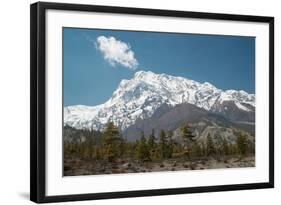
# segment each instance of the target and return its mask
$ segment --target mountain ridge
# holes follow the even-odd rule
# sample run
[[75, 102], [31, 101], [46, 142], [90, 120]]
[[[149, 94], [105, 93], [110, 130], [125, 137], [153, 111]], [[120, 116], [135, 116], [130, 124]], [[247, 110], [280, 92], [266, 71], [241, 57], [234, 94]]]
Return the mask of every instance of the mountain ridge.
[[224, 91], [207, 82], [202, 83], [182, 77], [177, 77], [165, 74], [156, 74], [150, 71], [137, 71], [131, 80], [124, 79], [120, 81], [118, 88], [113, 93], [111, 98], [103, 104], [95, 106], [88, 106], [82, 105], [68, 106], [64, 108], [64, 124], [77, 128], [99, 130], [103, 130], [108, 121], [113, 121], [122, 131], [135, 123], [137, 119], [145, 119], [150, 117], [161, 105], [166, 104], [172, 106], [184, 103], [192, 104], [198, 107], [214, 113], [220, 114], [233, 120], [237, 120], [243, 114], [243, 120], [248, 121], [254, 121], [255, 103], [255, 95], [246, 92], [242, 90], [228, 90]]

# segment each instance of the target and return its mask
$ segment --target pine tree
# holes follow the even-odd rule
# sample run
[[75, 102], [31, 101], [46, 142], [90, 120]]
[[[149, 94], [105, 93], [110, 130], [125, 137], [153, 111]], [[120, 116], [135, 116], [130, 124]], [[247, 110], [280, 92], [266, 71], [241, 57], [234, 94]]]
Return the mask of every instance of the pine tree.
[[167, 133], [167, 157], [170, 158], [172, 157], [174, 144], [174, 140], [172, 139], [173, 135], [173, 133], [170, 129]]
[[189, 158], [190, 158], [190, 156], [192, 148], [192, 143], [194, 136], [192, 133], [191, 129], [188, 123], [186, 123], [182, 125], [181, 130], [181, 135], [184, 145], [184, 155]]
[[148, 149], [150, 153], [150, 157], [153, 158], [155, 157], [156, 153], [157, 144], [156, 141], [155, 133], [154, 129], [153, 129], [151, 134], [149, 136], [147, 144], [148, 144]]
[[102, 140], [103, 150], [103, 157], [107, 160], [112, 162], [113, 161], [118, 157], [120, 156], [120, 147], [122, 139], [120, 135], [120, 133], [118, 129], [114, 124], [113, 122], [109, 122], [103, 134]]
[[199, 143], [200, 148], [201, 146], [202, 156], [206, 156], [207, 154], [207, 152], [206, 143], [200, 142], [202, 143]]
[[125, 151], [126, 147], [126, 141], [121, 135], [120, 139], [119, 150], [119, 155], [122, 156], [125, 154], [126, 150]]
[[229, 144], [226, 139], [223, 139], [222, 144], [222, 151], [224, 155], [229, 155], [230, 153], [230, 149]]
[[150, 159], [149, 152], [147, 144], [146, 139], [143, 132], [141, 133], [141, 137], [137, 144], [137, 159], [141, 161], [149, 160]]
[[160, 159], [162, 159], [171, 158], [172, 154], [172, 133], [165, 134], [167, 133], [163, 130], [161, 130], [160, 133], [159, 140], [158, 151]]
[[240, 133], [237, 138], [237, 142], [236, 143], [237, 149], [240, 155], [245, 156], [247, 154], [248, 148], [248, 143], [247, 138], [245, 134]]
[[201, 146], [196, 141], [192, 146], [192, 156], [197, 157], [201, 157], [203, 155], [203, 151]]
[[208, 134], [207, 139], [206, 152], [207, 156], [214, 155], [215, 153], [215, 146], [213, 141], [210, 135], [211, 134]]
[[160, 159], [162, 159], [166, 158], [166, 149], [167, 143], [166, 138], [166, 134], [164, 130], [162, 130], [160, 131], [159, 142], [159, 155]]

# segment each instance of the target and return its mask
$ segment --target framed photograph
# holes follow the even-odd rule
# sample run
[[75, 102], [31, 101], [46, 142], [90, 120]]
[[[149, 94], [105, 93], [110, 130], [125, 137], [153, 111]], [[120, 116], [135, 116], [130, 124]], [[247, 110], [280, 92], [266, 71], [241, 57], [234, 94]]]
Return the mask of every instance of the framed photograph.
[[274, 187], [274, 17], [163, 10], [40, 2], [31, 5], [31, 147], [30, 199], [37, 203], [176, 194], [253, 189]]

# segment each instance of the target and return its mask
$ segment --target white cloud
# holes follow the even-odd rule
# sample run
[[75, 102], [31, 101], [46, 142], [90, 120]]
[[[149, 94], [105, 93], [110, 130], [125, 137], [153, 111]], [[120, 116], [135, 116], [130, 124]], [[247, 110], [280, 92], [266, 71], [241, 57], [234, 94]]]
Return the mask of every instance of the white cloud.
[[104, 59], [108, 61], [113, 67], [117, 64], [119, 64], [131, 70], [135, 70], [138, 66], [138, 62], [134, 55], [134, 53], [131, 49], [130, 45], [124, 42], [118, 40], [113, 37], [111, 37], [99, 36], [96, 40], [96, 47], [103, 55]]

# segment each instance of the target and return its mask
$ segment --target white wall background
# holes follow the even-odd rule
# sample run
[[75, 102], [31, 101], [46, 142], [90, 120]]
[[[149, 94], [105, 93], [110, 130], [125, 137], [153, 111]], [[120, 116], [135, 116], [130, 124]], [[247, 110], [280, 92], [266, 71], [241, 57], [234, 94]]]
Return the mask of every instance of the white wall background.
[[[32, 204], [29, 200], [29, 4], [35, 2], [29, 0], [25, 1], [21, 0], [13, 0], [9, 1], [2, 1], [0, 7], [0, 119], [0, 204]], [[279, 56], [281, 47], [280, 43], [281, 29], [281, 17], [280, 6], [278, 0], [228, 0], [230, 1], [222, 0], [174, 0], [170, 1], [152, 0], [137, 0], [133, 1], [127, 0], [86, 0], [82, 1], [74, 0], [59, 0], [63, 2], [107, 5], [152, 8], [194, 11], [226, 13], [257, 15], [267, 15], [275, 17], [275, 78], [276, 82], [275, 87], [275, 124], [276, 128], [275, 133], [275, 143], [276, 189], [242, 191], [181, 195], [172, 196], [150, 197], [93, 201], [75, 202], [65, 204], [150, 204], [214, 204], [218, 205], [223, 204], [231, 205], [244, 204], [277, 204], [281, 197], [281, 167], [280, 158], [281, 152], [279, 148], [281, 145], [281, 131], [280, 127], [281, 119], [280, 113], [281, 95], [278, 89], [281, 85], [281, 79], [280, 60]]]

